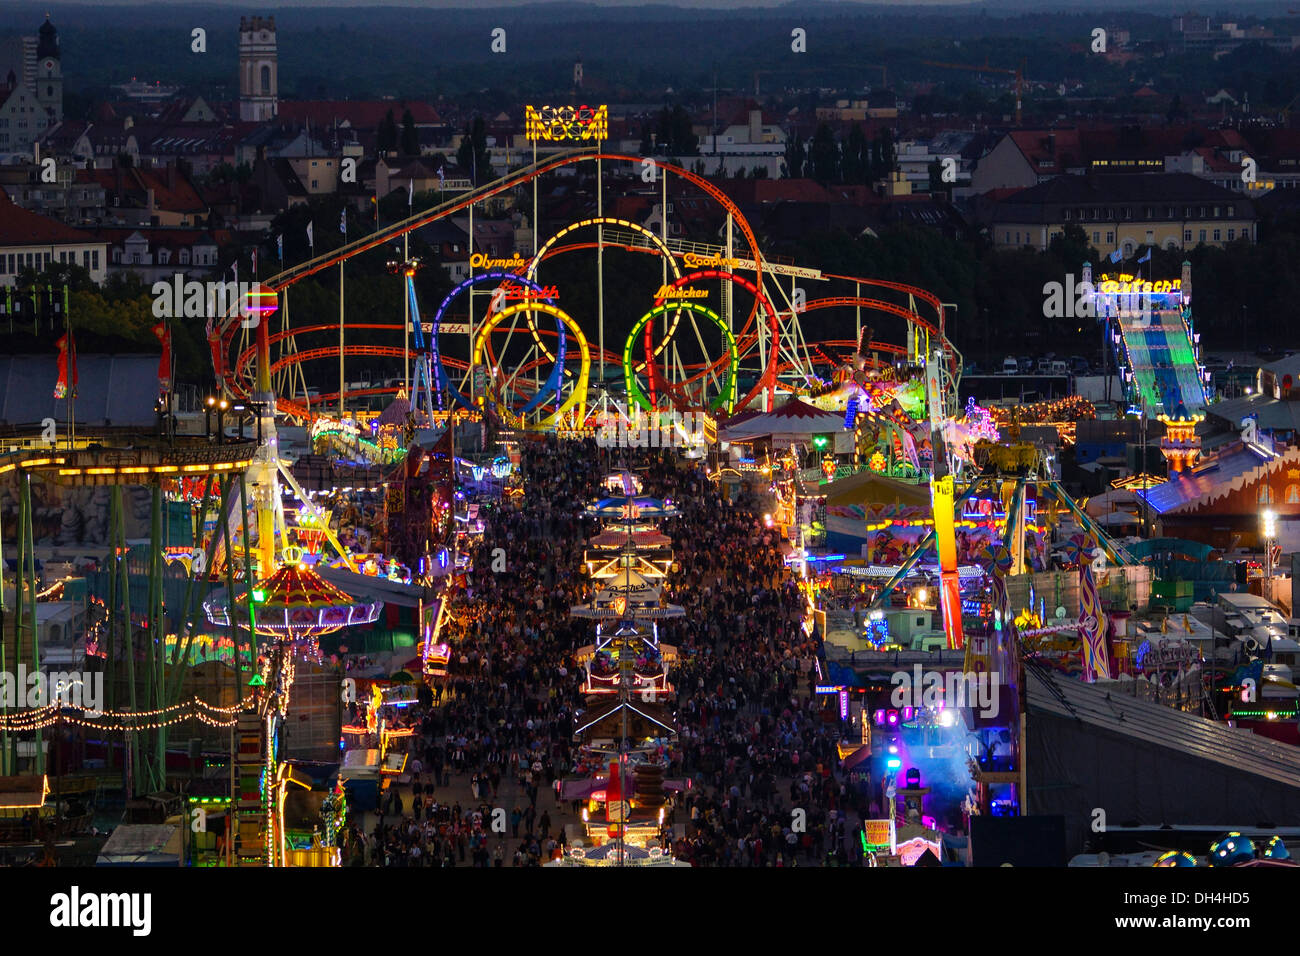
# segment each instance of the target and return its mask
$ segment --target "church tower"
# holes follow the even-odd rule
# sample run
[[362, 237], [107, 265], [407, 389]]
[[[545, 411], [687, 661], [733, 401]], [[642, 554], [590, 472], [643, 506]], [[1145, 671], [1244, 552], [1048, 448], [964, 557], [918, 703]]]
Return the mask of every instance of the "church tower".
[[39, 109], [37, 123], [43, 118], [45, 128], [52, 127], [63, 120], [63, 80], [61, 68], [61, 56], [56, 29], [49, 20], [48, 15], [39, 30], [36, 50], [35, 95]]
[[261, 122], [274, 118], [278, 112], [278, 71], [275, 21], [273, 16], [268, 18], [256, 17], [241, 17], [239, 51], [240, 87], [240, 119], [244, 121]]

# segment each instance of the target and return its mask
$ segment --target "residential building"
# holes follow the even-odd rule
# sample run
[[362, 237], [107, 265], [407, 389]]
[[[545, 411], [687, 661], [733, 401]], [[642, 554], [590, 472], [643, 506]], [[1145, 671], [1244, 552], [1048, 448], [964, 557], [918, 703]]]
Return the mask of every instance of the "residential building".
[[1125, 258], [1133, 255], [1140, 247], [1153, 245], [1168, 249], [1191, 248], [1201, 244], [1219, 246], [1238, 240], [1253, 241], [1256, 237], [1256, 214], [1251, 200], [1186, 173], [1154, 175], [1062, 176], [1006, 196], [977, 212], [977, 218], [986, 225], [994, 245], [1003, 248], [1030, 247], [1045, 251], [1052, 239], [1070, 225], [1081, 226], [1090, 242], [1100, 251], [1121, 250]]
[[96, 235], [108, 242], [109, 272], [135, 272], [147, 285], [160, 279], [167, 280], [178, 274], [194, 277], [209, 274], [218, 264], [218, 240], [213, 234], [201, 229], [145, 228], [138, 229], [122, 228], [97, 230]]
[[105, 214], [105, 189], [97, 182], [77, 178], [78, 170], [66, 163], [56, 165], [54, 182], [43, 182], [44, 167], [31, 163], [0, 166], [0, 187], [17, 206], [60, 220], [69, 225], [88, 224], [101, 221]]
[[206, 222], [208, 210], [198, 191], [189, 179], [173, 165], [162, 169], [126, 168], [79, 170], [77, 176], [79, 181], [98, 183], [105, 191], [106, 219], [117, 224], [181, 227], [194, 227]]
[[1300, 37], [1276, 35], [1273, 30], [1259, 25], [1241, 26], [1234, 22], [1212, 23], [1210, 18], [1194, 15], [1176, 16], [1172, 22], [1176, 51], [1184, 53], [1209, 53], [1217, 57], [1231, 52], [1248, 43], [1260, 43], [1280, 52], [1289, 53], [1300, 44]]
[[86, 267], [95, 282], [102, 283], [106, 277], [108, 263], [107, 244], [91, 233], [68, 226], [56, 220], [22, 208], [0, 195], [0, 285], [13, 286], [16, 282], [16, 276], [24, 269], [42, 270], [52, 262], [73, 263]]
[[1089, 173], [1115, 174], [1187, 172], [1227, 188], [1248, 189], [1241, 175], [1243, 158], [1252, 151], [1251, 145], [1238, 130], [1180, 126], [1146, 128], [1130, 125], [1086, 129], [1070, 128], [1012, 131], [1003, 136], [976, 164], [971, 177], [972, 191], [978, 195], [995, 189], [1032, 187], [1061, 175]]

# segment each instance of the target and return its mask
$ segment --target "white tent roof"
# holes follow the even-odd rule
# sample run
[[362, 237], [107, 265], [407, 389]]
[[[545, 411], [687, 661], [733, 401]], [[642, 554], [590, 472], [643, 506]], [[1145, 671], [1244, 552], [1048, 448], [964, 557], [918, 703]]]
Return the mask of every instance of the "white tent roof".
[[795, 399], [773, 411], [750, 417], [731, 427], [724, 427], [723, 432], [727, 440], [735, 440], [766, 435], [809, 435], [844, 430], [844, 413], [824, 410]]

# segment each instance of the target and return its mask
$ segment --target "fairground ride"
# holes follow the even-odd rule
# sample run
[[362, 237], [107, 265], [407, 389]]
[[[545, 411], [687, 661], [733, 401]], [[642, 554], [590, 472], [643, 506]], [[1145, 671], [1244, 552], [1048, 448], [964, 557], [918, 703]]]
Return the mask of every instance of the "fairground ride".
[[[944, 333], [944, 307], [932, 293], [902, 283], [827, 273], [764, 255], [750, 225], [732, 200], [707, 178], [663, 161], [587, 148], [561, 152], [269, 277], [262, 286], [278, 295], [279, 329], [260, 323], [255, 342], [235, 346], [245, 323], [235, 314], [213, 323], [208, 338], [218, 379], [231, 397], [247, 399], [256, 390], [256, 359], [263, 348], [278, 392], [276, 413], [302, 423], [345, 404], [344, 398], [415, 391], [411, 381], [348, 391], [343, 361], [363, 357], [410, 360], [406, 344], [374, 344], [376, 333], [408, 333], [402, 323], [309, 320], [296, 326], [289, 321], [290, 287], [305, 278], [337, 268], [342, 289], [348, 259], [444, 218], [468, 212], [472, 233], [476, 207], [493, 198], [533, 186], [535, 223], [537, 183], [546, 175], [573, 167], [596, 165], [596, 214], [568, 224], [527, 255], [470, 255], [468, 275], [433, 312], [426, 349], [433, 395], [425, 420], [442, 424], [448, 414], [492, 413], [511, 425], [569, 432], [590, 431], [609, 407], [608, 368], [621, 373], [627, 403], [639, 406], [710, 409], [722, 413], [774, 407], [778, 394], [801, 394], [823, 387], [840, 362], [834, 353], [844, 339], [810, 345], [803, 333], [804, 313], [825, 309], [854, 314], [856, 348], [865, 312], [903, 320], [907, 344], [873, 343], [876, 361], [907, 360], [919, 366], [933, 347], [943, 347], [957, 378], [961, 360]], [[665, 215], [658, 231], [604, 213], [604, 170], [628, 164], [651, 171], [662, 187], [662, 208], [668, 208], [669, 190], [695, 189], [726, 212], [722, 242], [697, 243], [670, 236]], [[603, 289], [606, 252], [657, 256], [662, 280], [624, 318], [633, 328], [620, 350], [610, 348]], [[580, 250], [596, 251], [596, 316], [569, 314], [563, 289], [543, 285], [544, 266], [551, 258]], [[340, 362], [339, 391], [308, 396], [300, 365], [329, 359]], [[339, 334], [338, 347], [298, 349], [296, 337], [331, 332]], [[813, 297], [799, 281], [828, 293]], [[864, 290], [881, 290], [881, 299], [865, 295]], [[418, 305], [406, 310], [419, 323]]]

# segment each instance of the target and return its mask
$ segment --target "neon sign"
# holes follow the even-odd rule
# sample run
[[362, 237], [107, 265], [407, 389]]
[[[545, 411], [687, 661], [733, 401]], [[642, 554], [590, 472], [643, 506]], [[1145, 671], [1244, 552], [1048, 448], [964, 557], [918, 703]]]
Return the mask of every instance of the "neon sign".
[[517, 253], [512, 253], [508, 258], [491, 258], [482, 253], [473, 253], [470, 257], [469, 263], [471, 268], [478, 269], [503, 269], [511, 271], [520, 271], [527, 265], [527, 260]]
[[608, 106], [593, 107], [584, 106], [539, 107], [525, 106], [526, 137], [529, 141], [604, 140], [608, 138]]
[[518, 300], [536, 298], [551, 300], [559, 298], [558, 288], [554, 285], [535, 289], [508, 284], [502, 287], [502, 298], [506, 300]]
[[[968, 498], [962, 504], [962, 517], [966, 520], [986, 520], [1005, 521], [1007, 517], [1005, 508], [1000, 500], [985, 498]], [[1026, 499], [1023, 504], [1024, 511], [1027, 524], [1036, 524], [1036, 500]]]
[[1113, 279], [1109, 274], [1103, 274], [1100, 278], [1099, 291], [1103, 293], [1146, 293], [1165, 294], [1181, 291], [1181, 279], [1150, 281], [1146, 281], [1128, 273], [1122, 273]]
[[666, 284], [661, 286], [655, 294], [655, 299], [685, 299], [706, 298], [709, 294], [708, 289], [678, 288]]

